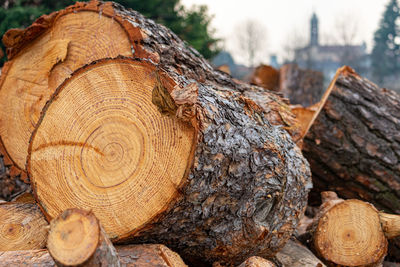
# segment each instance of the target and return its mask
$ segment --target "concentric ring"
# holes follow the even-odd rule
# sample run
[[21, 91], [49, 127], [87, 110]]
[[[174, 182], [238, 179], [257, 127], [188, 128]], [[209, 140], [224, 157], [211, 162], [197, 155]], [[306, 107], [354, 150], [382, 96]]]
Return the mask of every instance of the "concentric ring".
[[[40, 203], [50, 217], [55, 217], [65, 209], [72, 207], [91, 209], [100, 221], [111, 238], [117, 239], [138, 229], [165, 209], [178, 193], [178, 189], [186, 175], [192, 162], [195, 132], [191, 125], [172, 116], [163, 116], [152, 102], [152, 91], [157, 81], [155, 74], [156, 68], [153, 64], [126, 59], [108, 59], [83, 68], [76, 73], [59, 88], [51, 103], [47, 105], [31, 141], [28, 169]], [[163, 84], [172, 88], [176, 84], [163, 73]]]

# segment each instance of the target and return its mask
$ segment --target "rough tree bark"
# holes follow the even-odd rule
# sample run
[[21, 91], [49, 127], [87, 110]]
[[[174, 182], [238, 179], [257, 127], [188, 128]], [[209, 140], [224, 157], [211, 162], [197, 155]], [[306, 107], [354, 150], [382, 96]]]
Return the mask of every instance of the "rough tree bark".
[[339, 69], [329, 88], [322, 99], [319, 107], [312, 119], [308, 124], [309, 131], [304, 139], [303, 151], [312, 168], [315, 193], [329, 190], [337, 192], [342, 198], [357, 198], [373, 203], [377, 208], [400, 214], [400, 96], [391, 90], [381, 89], [369, 81], [362, 78], [349, 67]]
[[[163, 245], [155, 244], [147, 244], [143, 245], [137, 245], [115, 246], [122, 265], [128, 267], [152, 267], [156, 266], [165, 267], [188, 267], [182, 260], [179, 255], [169, 249]], [[28, 267], [32, 266], [51, 267], [56, 266], [53, 259], [47, 250], [43, 249], [41, 250], [29, 250], [0, 252], [0, 266], [24, 266]]]
[[[0, 122], [1, 152], [10, 170], [11, 182], [16, 176], [28, 182], [26, 178], [25, 167], [29, 138], [38, 120], [43, 107], [58, 86], [77, 69], [95, 60], [120, 55], [139, 58], [146, 58], [162, 65], [172, 71], [177, 71], [186, 77], [201, 82], [213, 83], [221, 87], [227, 86], [245, 94], [247, 91], [258, 92], [258, 99], [270, 105], [265, 111], [271, 124], [284, 126], [297, 142], [299, 135], [299, 129], [294, 117], [286, 107], [282, 99], [269, 93], [263, 92], [262, 88], [253, 88], [244, 84], [238, 85], [227, 75], [213, 70], [209, 63], [196, 51], [182, 42], [178, 37], [165, 27], [156, 24], [132, 10], [126, 10], [118, 4], [107, 2], [92, 1], [88, 3], [79, 3], [60, 11], [41, 17], [25, 30], [14, 29], [7, 32], [3, 38], [9, 60], [3, 67], [0, 83], [0, 105], [4, 108], [0, 109], [1, 124]], [[22, 191], [26, 188], [19, 188], [14, 185], [14, 191]]]
[[149, 61], [121, 58], [101, 60], [80, 69], [61, 85], [46, 106], [31, 139], [27, 166], [37, 200], [48, 218], [53, 218], [68, 206], [92, 209], [103, 225], [109, 236], [115, 241], [162, 242], [175, 249], [185, 257], [213, 262], [239, 264], [250, 255], [273, 256], [285, 243], [295, 228], [300, 217], [304, 211], [310, 186], [308, 164], [291, 138], [281, 127], [273, 126], [268, 122], [263, 109], [237, 91], [227, 86], [222, 88], [210, 83], [198, 83], [179, 73], [156, 66]]
[[280, 92], [286, 97], [290, 99], [291, 104], [299, 104], [305, 107], [311, 106], [319, 101], [322, 94], [323, 88], [323, 75], [321, 72], [310, 70], [305, 70], [300, 68], [295, 64], [286, 64], [280, 68], [279, 74]]
[[48, 224], [38, 206], [34, 203], [28, 203], [18, 202], [20, 203], [9, 202], [9, 203], [0, 203], [0, 251], [22, 250], [33, 249], [39, 249], [44, 248], [46, 243], [48, 230], [47, 228]]

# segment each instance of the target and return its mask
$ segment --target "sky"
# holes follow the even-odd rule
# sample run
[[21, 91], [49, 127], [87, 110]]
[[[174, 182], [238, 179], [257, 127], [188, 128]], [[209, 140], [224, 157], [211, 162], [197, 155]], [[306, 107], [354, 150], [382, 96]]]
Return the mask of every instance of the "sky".
[[366, 43], [368, 51], [372, 50], [373, 40], [373, 35], [378, 26], [388, 0], [264, 0], [181, 0], [182, 4], [189, 8], [194, 5], [208, 5], [208, 14], [213, 15], [212, 26], [216, 31], [215, 36], [225, 40], [222, 44], [224, 49], [231, 52], [236, 63], [247, 63], [247, 59], [240, 50], [238, 39], [235, 29], [249, 19], [257, 21], [265, 29], [265, 43], [256, 63], [269, 63], [269, 55], [276, 54], [280, 60], [287, 56], [287, 47], [309, 42], [309, 22], [314, 11], [317, 15], [319, 20], [319, 27], [320, 43], [333, 43], [338, 40], [341, 24], [349, 31], [355, 33], [354, 44]]

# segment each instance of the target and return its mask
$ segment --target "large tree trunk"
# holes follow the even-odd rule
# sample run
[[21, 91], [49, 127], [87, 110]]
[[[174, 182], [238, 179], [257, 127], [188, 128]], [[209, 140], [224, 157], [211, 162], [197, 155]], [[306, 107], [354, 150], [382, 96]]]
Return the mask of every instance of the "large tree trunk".
[[162, 242], [179, 251], [183, 256], [196, 258], [210, 262], [217, 261], [238, 264], [250, 255], [273, 256], [285, 243], [295, 228], [304, 210], [310, 185], [308, 164], [303, 158], [299, 149], [283, 129], [269, 124], [262, 110], [253, 102], [229, 87], [221, 89], [212, 84], [203, 84], [186, 79], [183, 75], [157, 67], [148, 61], [122, 58], [102, 60], [80, 69], [61, 85], [46, 106], [32, 137], [29, 149], [28, 170], [37, 199], [48, 218], [53, 218], [69, 206], [92, 209], [103, 225], [109, 236], [115, 241], [125, 241], [134, 238], [138, 242]]
[[[146, 19], [135, 11], [123, 9], [120, 5], [110, 2], [106, 3], [92, 1], [88, 3], [78, 3], [61, 11], [46, 15], [41, 17], [25, 30], [9, 30], [3, 38], [9, 60], [3, 67], [0, 83], [0, 116], [1, 120], [0, 127], [1, 144], [4, 148], [1, 152], [9, 164], [11, 179], [21, 176], [26, 182], [25, 167], [29, 139], [38, 120], [42, 109], [57, 87], [77, 69], [98, 59], [113, 57], [120, 55], [124, 56], [149, 59], [172, 71], [178, 72], [187, 78], [202, 82], [213, 83], [221, 87], [227, 86], [245, 94], [251, 87], [244, 84], [237, 85], [228, 75], [213, 70], [209, 63], [200, 56], [198, 52], [184, 44], [178, 37], [166, 28]], [[280, 98], [257, 88], [251, 89], [258, 92], [259, 99], [271, 105], [265, 110], [271, 124], [284, 126], [295, 139], [299, 137], [298, 128], [293, 115], [288, 111]], [[22, 191], [18, 187], [15, 191]]]
[[41, 211], [35, 203], [13, 202], [0, 203], [0, 251], [24, 250], [31, 249], [40, 249], [45, 247], [48, 233], [47, 225], [48, 225]]
[[[144, 245], [138, 245], [116, 246], [117, 253], [120, 259], [121, 265], [128, 267], [152, 267], [156, 266], [165, 267], [188, 267], [182, 260], [179, 255], [169, 249], [163, 245], [153, 244], [146, 244]], [[0, 266], [24, 266], [28, 267], [32, 266], [51, 267], [56, 266], [53, 259], [47, 250], [44, 249], [40, 250], [28, 250], [18, 251], [0, 252]]]
[[381, 89], [369, 81], [361, 77], [347, 66], [339, 70], [323, 98], [319, 107], [311, 121], [308, 133], [305, 137], [303, 149], [304, 154], [309, 161], [313, 172], [314, 192], [318, 193], [327, 190], [336, 191], [342, 198], [357, 198], [373, 203], [377, 208], [400, 214], [400, 96], [395, 92], [385, 89]]

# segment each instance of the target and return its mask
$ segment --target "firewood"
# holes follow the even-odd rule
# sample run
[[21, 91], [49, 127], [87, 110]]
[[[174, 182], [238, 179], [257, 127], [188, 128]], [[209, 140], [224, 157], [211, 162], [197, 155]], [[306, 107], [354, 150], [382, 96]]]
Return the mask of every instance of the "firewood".
[[175, 249], [184, 256], [198, 257], [209, 262], [218, 261], [239, 264], [249, 255], [273, 256], [285, 243], [295, 228], [305, 208], [310, 179], [308, 165], [288, 134], [279, 127], [272, 126], [265, 120], [262, 110], [253, 102], [227, 87], [223, 91], [211, 84], [196, 83], [174, 72], [160, 69], [148, 61], [121, 58], [100, 60], [75, 72], [70, 79], [65, 81], [45, 107], [31, 140], [29, 150], [28, 171], [36, 197], [48, 219], [56, 217], [64, 209], [71, 206], [92, 209], [113, 241], [125, 241], [134, 238], [138, 242], [162, 242]]
[[43, 215], [38, 207], [35, 203], [21, 203], [7, 202], [5, 203], [0, 203], [0, 251], [22, 250], [35, 249], [40, 249], [45, 247], [48, 233], [48, 225]]
[[275, 267], [276, 265], [272, 262], [263, 258], [256, 256], [252, 256], [254, 257], [251, 257], [238, 266], [239, 267]]
[[115, 249], [110, 240], [109, 240], [94, 214], [88, 211], [77, 209], [67, 209], [50, 223], [50, 229], [47, 244], [48, 251], [58, 266], [104, 266], [117, 267], [121, 266], [119, 258]]
[[317, 215], [314, 219], [314, 223], [310, 226], [310, 230], [312, 237], [312, 245], [318, 255], [327, 262], [335, 265], [346, 266], [376, 266], [382, 263], [387, 253], [388, 243], [386, 238], [392, 238], [400, 236], [400, 215], [393, 215], [380, 212], [370, 203], [354, 199], [345, 200], [338, 198], [334, 192], [324, 192], [325, 196], [329, 194], [329, 198], [323, 198], [323, 202]]
[[[348, 67], [340, 68], [322, 99], [310, 121], [304, 125], [305, 133], [303, 148], [303, 152], [310, 163], [313, 175], [314, 190], [315, 194], [324, 191], [329, 190], [337, 192], [339, 196], [347, 199], [355, 198], [371, 202], [378, 208], [394, 213], [400, 213], [400, 95], [393, 91], [379, 88], [374, 84], [358, 75], [355, 71]], [[310, 198], [317, 198], [316, 194]]]
[[[10, 165], [10, 174], [12, 178], [21, 175], [22, 179], [27, 182], [25, 168], [29, 138], [40, 116], [40, 112], [57, 87], [77, 69], [96, 60], [120, 55], [124, 56], [149, 59], [156, 63], [180, 73], [186, 77], [197, 81], [214, 83], [221, 87], [228, 86], [245, 95], [250, 86], [237, 84], [226, 74], [215, 71], [205, 59], [194, 49], [188, 46], [169, 30], [145, 18], [137, 12], [130, 10], [126, 10], [119, 4], [108, 2], [91, 1], [87, 3], [78, 3], [63, 10], [41, 17], [25, 30], [15, 29], [10, 30], [4, 35], [3, 40], [9, 60], [4, 66], [0, 80], [0, 117], [3, 123], [0, 123], [1, 153], [4, 157], [6, 164]], [[258, 90], [261, 96], [256, 99], [269, 104], [265, 112], [273, 125], [282, 125], [297, 139], [299, 129], [294, 117], [282, 102], [280, 98], [259, 88], [253, 90]]]
[[267, 65], [261, 65], [256, 68], [252, 74], [250, 81], [250, 83], [273, 91], [279, 91], [279, 71], [272, 67]]
[[[134, 245], [116, 246], [121, 265], [128, 267], [152, 267], [156, 266], [165, 267], [187, 267], [180, 257], [180, 256], [163, 245], [155, 244], [145, 244], [143, 245]], [[29, 267], [31, 266], [52, 267], [56, 265], [53, 259], [47, 250], [43, 249], [41, 250], [29, 250], [0, 252], [0, 266], [24, 266]]]
[[279, 75], [279, 84], [280, 82], [279, 91], [286, 97], [290, 99], [291, 104], [299, 104], [305, 107], [311, 106], [319, 101], [323, 91], [323, 74], [320, 72], [312, 70], [305, 70], [300, 68], [295, 64], [286, 64], [280, 68]]
[[278, 252], [275, 257], [275, 261], [277, 261], [281, 266], [286, 267], [304, 267], [308, 266], [317, 267], [324, 267], [325, 265], [306, 247], [301, 244], [297, 241], [290, 239], [283, 248], [283, 249]]

